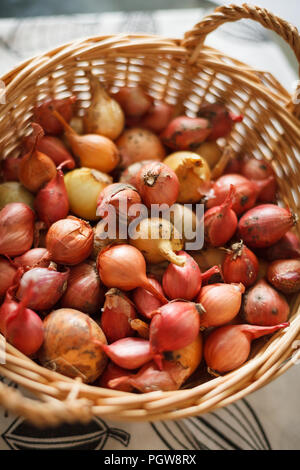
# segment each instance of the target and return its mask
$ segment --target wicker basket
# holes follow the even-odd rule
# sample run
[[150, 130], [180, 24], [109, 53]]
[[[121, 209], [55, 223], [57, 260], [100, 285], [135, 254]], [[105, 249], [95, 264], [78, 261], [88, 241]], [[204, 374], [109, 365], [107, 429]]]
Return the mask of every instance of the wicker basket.
[[[300, 129], [297, 117], [300, 107], [293, 104], [292, 96], [268, 73], [260, 72], [209, 47], [203, 45], [206, 35], [224, 23], [249, 18], [276, 32], [292, 47], [300, 63], [300, 38], [297, 29], [264, 9], [245, 5], [221, 7], [205, 18], [186, 34], [183, 40], [168, 39], [152, 35], [116, 35], [92, 38], [67, 44], [24, 63], [2, 78], [6, 85], [6, 104], [0, 106], [0, 154], [3, 158], [17, 150], [31, 120], [33, 106], [48, 95], [61, 97], [77, 94], [77, 111], [80, 116], [89, 104], [89, 83], [90, 71], [97, 75], [108, 89], [138, 83], [154, 97], [178, 105], [180, 111], [193, 116], [204, 99], [209, 101], [224, 100], [233, 112], [242, 112], [245, 116], [243, 122], [237, 125], [229, 141], [235, 150], [249, 153], [272, 162], [283, 198], [297, 214], [299, 205], [298, 175], [299, 171]], [[55, 425], [62, 422], [87, 421], [96, 416], [128, 421], [152, 421], [160, 419], [176, 419], [201, 414], [227, 405], [258, 389], [283, 373], [293, 364], [298, 356], [293, 348], [294, 339], [300, 338], [300, 316], [298, 310], [300, 299], [300, 294], [292, 299], [290, 327], [272, 336], [249, 361], [237, 370], [188, 389], [170, 392], [153, 392], [145, 394], [133, 394], [90, 386], [41, 367], [7, 344], [5, 365], [0, 365], [0, 374], [17, 383], [35, 395], [36, 400], [0, 383], [0, 403], [7, 409], [25, 417], [37, 425]]]

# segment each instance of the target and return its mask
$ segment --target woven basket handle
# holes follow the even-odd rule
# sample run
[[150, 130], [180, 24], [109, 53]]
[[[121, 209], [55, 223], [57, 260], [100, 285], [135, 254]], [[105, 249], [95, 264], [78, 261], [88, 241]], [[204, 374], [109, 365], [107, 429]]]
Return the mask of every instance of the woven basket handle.
[[[241, 19], [251, 19], [258, 22], [266, 28], [275, 32], [288, 43], [294, 52], [299, 65], [299, 76], [300, 74], [300, 36], [297, 28], [288, 22], [276, 16], [265, 9], [257, 6], [252, 6], [244, 3], [242, 6], [232, 5], [217, 7], [213, 13], [207, 16], [201, 21], [195, 25], [193, 29], [185, 33], [184, 39], [181, 45], [191, 49], [190, 63], [194, 63], [197, 59], [207, 35], [226, 22], [234, 22]], [[295, 96], [300, 98], [300, 80], [296, 88]]]

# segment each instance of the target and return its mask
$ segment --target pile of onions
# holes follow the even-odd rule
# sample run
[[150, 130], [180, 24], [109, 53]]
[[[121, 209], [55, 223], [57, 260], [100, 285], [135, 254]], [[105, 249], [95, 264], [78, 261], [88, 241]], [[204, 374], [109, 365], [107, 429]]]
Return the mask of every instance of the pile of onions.
[[250, 353], [251, 343], [253, 340], [265, 335], [271, 334], [278, 330], [289, 326], [289, 323], [283, 323], [273, 326], [262, 326], [242, 324], [240, 325], [230, 325], [224, 326], [213, 331], [206, 340], [204, 348], [204, 357], [209, 370], [209, 372], [216, 373], [214, 372], [223, 373], [228, 372], [239, 367], [247, 360]]
[[162, 160], [165, 156], [165, 150], [159, 138], [152, 132], [146, 129], [134, 127], [130, 129], [125, 130], [119, 138], [117, 139], [116, 144], [120, 153], [122, 167], [126, 167], [134, 163], [146, 160]]
[[113, 288], [105, 293], [105, 301], [101, 317], [101, 327], [109, 343], [111, 343], [130, 336], [134, 336], [134, 331], [130, 325], [131, 320], [136, 319], [136, 311], [133, 303], [123, 292], [115, 288]]
[[243, 316], [247, 322], [254, 325], [271, 326], [287, 321], [289, 314], [289, 306], [284, 296], [279, 293], [263, 279], [261, 279], [252, 287], [247, 291], [243, 301]]
[[55, 262], [59, 264], [74, 265], [78, 264], [88, 258], [92, 251], [93, 247], [93, 230], [87, 222], [72, 216], [70, 216], [65, 219], [60, 220], [51, 225], [46, 237], [46, 246], [50, 258]]
[[258, 275], [259, 265], [258, 259], [254, 253], [246, 247], [242, 241], [232, 244], [230, 251], [228, 250], [222, 266], [222, 271], [225, 282], [230, 283], [237, 283], [241, 282], [245, 287], [249, 287], [255, 283]]
[[99, 171], [89, 168], [82, 167], [69, 172], [65, 175], [64, 180], [70, 206], [70, 210], [77, 216], [89, 220], [97, 220], [96, 212], [97, 206], [97, 202], [99, 195], [104, 188], [112, 183], [112, 178], [108, 175]]
[[194, 203], [199, 202], [202, 197], [207, 193], [210, 187], [210, 180], [211, 174], [210, 169], [205, 159], [193, 152], [185, 151], [172, 153], [162, 162], [170, 167], [176, 174], [180, 184], [179, 193], [176, 201], [183, 204], [190, 203]]
[[23, 203], [33, 209], [34, 205], [34, 195], [18, 182], [14, 181], [9, 181], [0, 184], [0, 210], [4, 208], [7, 204], [16, 202]]
[[132, 290], [138, 287], [143, 287], [164, 303], [167, 302], [165, 298], [148, 279], [146, 275], [146, 265], [144, 257], [139, 250], [132, 246], [124, 244], [108, 247], [100, 252], [97, 261], [97, 265], [100, 277], [104, 285], [108, 287], [115, 287], [127, 291]]
[[100, 84], [99, 79], [94, 76], [90, 76], [90, 88], [92, 99], [90, 106], [87, 110], [83, 120], [85, 133], [90, 134], [99, 134], [108, 138], [114, 140], [120, 135], [124, 127], [125, 120], [123, 111], [118, 102], [109, 96], [102, 86]]
[[179, 266], [183, 266], [185, 262], [185, 258], [175, 253], [183, 248], [183, 243], [180, 235], [171, 223], [167, 220], [154, 217], [150, 219], [144, 219], [136, 226], [136, 238], [133, 238], [131, 233], [130, 244], [131, 244], [143, 253], [147, 261], [154, 264], [167, 260]]
[[63, 272], [60, 272], [53, 268], [41, 268], [37, 267], [25, 272], [20, 281], [16, 296], [20, 300], [22, 300], [26, 294], [30, 284], [32, 284], [32, 298], [27, 302], [27, 306], [35, 310], [42, 311], [51, 309], [59, 300], [67, 288], [67, 282], [69, 275], [69, 269], [67, 269]]
[[31, 248], [33, 242], [34, 232], [34, 213], [28, 206], [22, 203], [9, 203], [0, 212], [0, 254], [12, 257], [17, 256], [22, 254]]
[[226, 324], [227, 323], [234, 319], [239, 312], [242, 300], [242, 295], [245, 291], [243, 284], [225, 284], [219, 283], [217, 284], [207, 285], [202, 288], [197, 298], [197, 302], [201, 305], [201, 328], [213, 327]]
[[62, 124], [65, 130], [65, 135], [72, 150], [75, 156], [79, 158], [81, 166], [95, 169], [105, 173], [109, 173], [116, 167], [119, 162], [119, 153], [117, 148], [113, 141], [106, 137], [96, 134], [90, 134], [78, 135], [75, 131], [62, 117], [58, 112], [54, 111], [53, 114]]
[[265, 204], [254, 207], [244, 214], [239, 221], [238, 227], [240, 235], [244, 242], [249, 246], [255, 248], [261, 248], [268, 247], [279, 241], [285, 234], [296, 222], [295, 216], [290, 209], [286, 209], [273, 204]]
[[61, 299], [61, 306], [63, 307], [70, 308], [81, 311], [88, 314], [96, 314], [103, 303], [104, 297], [104, 293], [95, 265], [92, 261], [86, 261], [70, 268], [70, 272], [67, 285], [67, 289]]
[[135, 179], [136, 186], [143, 201], [150, 209], [152, 204], [165, 204], [168, 206], [172, 206], [177, 200], [179, 192], [179, 181], [174, 171], [162, 162], [153, 162], [142, 166]]

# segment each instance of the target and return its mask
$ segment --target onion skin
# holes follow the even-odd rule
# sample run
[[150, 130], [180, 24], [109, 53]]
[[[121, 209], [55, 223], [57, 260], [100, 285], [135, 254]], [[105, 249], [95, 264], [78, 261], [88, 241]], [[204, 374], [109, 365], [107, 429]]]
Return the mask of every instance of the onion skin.
[[291, 259], [300, 257], [300, 243], [298, 238], [296, 234], [289, 230], [280, 240], [273, 245], [264, 250], [264, 254], [269, 261], [272, 261], [280, 259]]
[[114, 288], [105, 293], [105, 299], [106, 297], [101, 317], [101, 327], [109, 343], [112, 343], [126, 337], [134, 336], [134, 331], [130, 325], [130, 321], [136, 318], [136, 313], [134, 305], [126, 295], [118, 289]]
[[205, 286], [202, 288], [197, 298], [197, 302], [202, 305], [201, 319], [200, 317], [201, 324], [201, 328], [213, 327], [223, 325], [234, 319], [239, 312], [241, 306], [242, 298], [245, 288], [242, 284], [223, 284], [219, 283]]
[[96, 314], [100, 309], [104, 301], [104, 291], [97, 272], [94, 263], [87, 261], [70, 268], [70, 272], [66, 291], [61, 299], [61, 306], [64, 308], [70, 308], [81, 311], [89, 315]]
[[123, 171], [119, 180], [122, 183], [129, 184], [135, 187], [137, 187], [137, 182], [136, 177], [139, 172], [143, 166], [149, 163], [151, 163], [155, 160], [144, 160], [137, 162], [130, 165]]
[[142, 118], [140, 122], [140, 126], [144, 127], [154, 132], [159, 134], [164, 130], [171, 120], [175, 110], [173, 106], [166, 103], [162, 101], [160, 101], [153, 104], [147, 112]]
[[39, 105], [35, 107], [34, 112], [34, 121], [38, 123], [44, 130], [46, 134], [55, 135], [60, 135], [63, 131], [63, 126], [56, 118], [53, 114], [53, 109], [59, 112], [68, 123], [71, 119], [73, 114], [73, 105], [76, 100], [76, 96], [72, 96], [65, 99], [48, 99], [44, 101]]
[[22, 203], [9, 203], [0, 212], [0, 254], [12, 257], [22, 254], [31, 248], [33, 242], [34, 230], [34, 213], [28, 206]]
[[265, 204], [254, 207], [244, 214], [239, 221], [238, 227], [239, 233], [246, 245], [255, 248], [261, 248], [268, 247], [279, 241], [285, 234], [295, 223], [295, 217], [291, 211], [273, 204]]
[[177, 266], [171, 263], [168, 266], [163, 276], [163, 289], [169, 299], [178, 299], [193, 300], [196, 296], [201, 288], [202, 281], [201, 272], [198, 265], [190, 255], [183, 251], [179, 251], [177, 255], [185, 257], [185, 263], [183, 267]]
[[48, 252], [47, 252], [46, 248], [34, 248], [30, 250], [29, 250], [22, 255], [14, 258], [14, 264], [20, 267], [28, 269], [28, 268], [32, 268], [38, 265], [38, 267], [48, 267], [49, 263], [49, 261], [46, 256]]
[[109, 345], [102, 345], [102, 349], [115, 364], [122, 368], [131, 370], [136, 369], [140, 367], [151, 360], [153, 355], [151, 350], [149, 341], [139, 338], [131, 338], [127, 337], [119, 340]]
[[[67, 162], [65, 167], [72, 170], [75, 166], [75, 162], [71, 154], [68, 150], [64, 144], [59, 138], [52, 136], [47, 135], [40, 138], [37, 143], [36, 148], [41, 153], [45, 154], [52, 159], [56, 166], [58, 166], [64, 162]], [[34, 137], [32, 133], [30, 136], [25, 137], [24, 141], [25, 147], [29, 152], [34, 144]]]
[[76, 265], [88, 258], [92, 251], [93, 247], [93, 231], [88, 223], [75, 217], [69, 216], [68, 218], [60, 220], [51, 225], [46, 237], [46, 247], [53, 261], [59, 264]]
[[51, 309], [58, 301], [66, 290], [68, 277], [69, 277], [69, 268], [64, 272], [59, 272], [55, 270], [46, 268], [33, 268], [26, 272], [25, 272], [20, 281], [19, 287], [16, 293], [16, 297], [20, 300], [22, 300], [26, 294], [30, 284], [32, 284], [32, 290], [33, 294], [31, 298], [27, 303], [28, 307], [35, 310], [42, 311]]
[[64, 181], [64, 175], [61, 169], [59, 167], [55, 177], [51, 180], [41, 189], [39, 191], [35, 199], [34, 206], [39, 219], [45, 223], [47, 227], [49, 227], [58, 220], [66, 218], [69, 212], [69, 205], [68, 196]]
[[125, 130], [119, 138], [117, 139], [116, 144], [120, 153], [121, 159], [121, 166], [125, 168], [134, 163], [145, 160], [163, 160], [166, 153], [164, 148], [159, 138], [152, 132], [146, 129], [135, 127], [130, 129]]
[[294, 259], [296, 260], [290, 259], [292, 260], [287, 260], [278, 260], [274, 261], [269, 265], [267, 273], [267, 277], [269, 282], [277, 289], [286, 294], [291, 294], [300, 291], [300, 260]]
[[34, 208], [34, 195], [18, 182], [12, 181], [8, 181], [0, 184], [0, 210], [4, 208], [7, 204], [16, 202], [23, 203], [27, 205], [32, 209]]
[[204, 249], [198, 252], [197, 251], [193, 251], [190, 253], [197, 263], [201, 271], [204, 271], [216, 265], [218, 266], [222, 265], [226, 255], [225, 251], [223, 249], [211, 247], [206, 248], [208, 249]]
[[5, 258], [0, 256], [0, 301], [2, 300], [6, 292], [14, 283], [15, 278], [16, 276], [17, 270], [13, 263], [8, 260]]
[[132, 372], [128, 370], [122, 368], [118, 366], [112, 362], [109, 362], [103, 373], [101, 375], [96, 384], [97, 386], [105, 388], [109, 388], [126, 392], [131, 392], [134, 387], [129, 384], [121, 384], [116, 386], [112, 386], [112, 381], [121, 377], [131, 376]]
[[283, 295], [279, 293], [263, 279], [262, 279], [246, 292], [243, 300], [242, 313], [243, 317], [248, 323], [263, 326], [272, 326], [287, 321], [289, 314], [289, 306]]
[[69, 172], [64, 177], [65, 186], [67, 191], [70, 209], [76, 216], [89, 220], [98, 220], [98, 217], [96, 216], [97, 202], [99, 195], [104, 188], [112, 183], [112, 177], [99, 171], [93, 169], [82, 167]]
[[105, 368], [107, 361], [106, 355], [103, 353], [101, 345], [106, 343], [106, 339], [104, 334], [98, 324], [87, 315], [79, 311], [72, 309], [65, 308], [53, 311], [44, 319], [44, 331], [45, 337], [43, 345], [38, 354], [39, 360], [44, 367], [72, 378], [81, 377], [84, 383], [93, 383], [101, 374]]
[[[136, 307], [139, 313], [148, 319], [152, 318], [154, 312], [164, 304], [151, 293], [141, 287], [137, 287], [133, 292], [132, 297]], [[163, 297], [164, 295], [163, 290], [159, 282], [155, 278], [148, 277], [149, 283], [153, 285], [156, 290], [160, 292]]]
[[176, 173], [180, 186], [179, 194], [176, 201], [183, 204], [188, 203], [194, 203], [199, 202], [202, 197], [207, 194], [210, 189], [210, 184], [211, 172], [206, 160], [194, 152], [184, 151], [175, 152], [167, 156], [163, 162], [165, 164], [171, 168]]
[[211, 245], [217, 247], [225, 245], [233, 236], [236, 230], [238, 223], [237, 217], [235, 213], [232, 209], [233, 199], [236, 193], [234, 186], [231, 185], [225, 201], [219, 206], [213, 207], [205, 212], [204, 217], [204, 225], [205, 241]]
[[165, 145], [174, 150], [190, 150], [192, 151], [208, 137], [211, 132], [211, 127], [208, 120], [200, 118], [192, 118], [185, 116], [178, 116], [171, 121], [160, 136]]
[[212, 188], [213, 196], [207, 201], [207, 208], [211, 208], [215, 206], [220, 205], [224, 202], [229, 192], [232, 185], [234, 186], [236, 192], [233, 198], [232, 209], [239, 215], [253, 207], [256, 201], [258, 194], [258, 189], [255, 183], [240, 175], [236, 174], [226, 174], [217, 179]]
[[[126, 222], [133, 219], [139, 215], [137, 214], [134, 216], [129, 216], [130, 207], [136, 204], [142, 204], [141, 198], [136, 188], [128, 184], [120, 183], [113, 183], [104, 188], [100, 193], [97, 200], [97, 207], [96, 214], [97, 216], [106, 217], [109, 215], [109, 207], [111, 206], [115, 209], [116, 213], [119, 217], [120, 222]], [[122, 210], [123, 204], [126, 208], [124, 213]]]
[[172, 351], [183, 348], [193, 342], [199, 334], [200, 326], [200, 317], [197, 305], [192, 302], [179, 302], [172, 302], [159, 308], [156, 312], [151, 321], [150, 328], [150, 341], [151, 349], [155, 355], [154, 358], [161, 369], [161, 353], [165, 351]]
[[258, 260], [254, 253], [250, 250], [241, 242], [240, 243], [236, 243], [231, 246], [231, 249], [226, 256], [223, 263], [222, 267], [222, 271], [224, 279], [226, 283], [242, 283], [245, 287], [249, 287], [253, 285], [256, 281], [258, 274], [259, 265]]
[[144, 165], [136, 176], [136, 186], [143, 201], [149, 209], [152, 204], [166, 204], [171, 207], [176, 202], [179, 192], [179, 181], [174, 171], [162, 162], [154, 162], [149, 164]]
[[229, 325], [218, 328], [211, 333], [206, 340], [204, 347], [204, 357], [207, 365], [210, 371], [215, 371], [222, 374], [240, 367], [249, 357], [251, 345], [251, 341], [262, 336], [270, 334], [282, 328], [289, 326], [289, 323], [282, 323], [277, 325], [268, 327], [253, 325], [248, 325], [244, 324], [238, 325]]
[[209, 122], [211, 127], [211, 131], [207, 139], [208, 141], [215, 140], [221, 137], [225, 137], [230, 134], [231, 131], [235, 122], [240, 122], [244, 119], [242, 115], [234, 115], [226, 109], [224, 105], [220, 103], [216, 103], [210, 104], [210, 103], [201, 107], [197, 113], [197, 116], [207, 119]]

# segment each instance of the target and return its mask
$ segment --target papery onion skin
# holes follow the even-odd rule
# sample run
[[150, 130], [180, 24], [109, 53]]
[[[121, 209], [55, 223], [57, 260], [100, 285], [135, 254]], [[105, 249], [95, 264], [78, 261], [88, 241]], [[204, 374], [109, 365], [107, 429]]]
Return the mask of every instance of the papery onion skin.
[[241, 306], [242, 298], [245, 288], [242, 284], [225, 284], [219, 283], [217, 284], [207, 285], [202, 288], [197, 298], [197, 302], [202, 305], [201, 322], [201, 328], [213, 327], [223, 325], [234, 319], [239, 312]]
[[179, 181], [174, 171], [166, 165], [160, 162], [155, 162], [144, 165], [136, 176], [136, 186], [146, 206], [150, 208], [152, 204], [166, 204], [171, 207], [176, 202], [179, 192]]
[[0, 301], [2, 300], [6, 292], [14, 283], [15, 278], [17, 271], [17, 269], [12, 262], [11, 262], [7, 259], [1, 256], [0, 257]]
[[300, 291], [300, 260], [286, 259], [288, 260], [278, 260], [274, 261], [269, 265], [267, 275], [268, 281], [277, 289], [282, 292], [286, 294], [291, 294]]
[[63, 131], [63, 127], [59, 121], [53, 116], [53, 111], [54, 109], [60, 113], [68, 123], [72, 117], [73, 113], [73, 105], [76, 100], [76, 96], [72, 96], [65, 99], [48, 99], [44, 101], [39, 105], [35, 107], [34, 112], [34, 119], [44, 130], [46, 134], [55, 135], [60, 135]]
[[102, 345], [102, 348], [111, 360], [120, 367], [131, 370], [136, 369], [140, 367], [151, 360], [153, 356], [153, 354], [151, 350], [149, 341], [139, 338], [132, 338], [128, 337], [119, 340], [109, 345]]
[[72, 216], [69, 216], [68, 218], [60, 220], [51, 225], [46, 237], [46, 247], [52, 260], [58, 264], [75, 265], [80, 263], [90, 256], [93, 248], [93, 230], [87, 222]]
[[282, 323], [277, 325], [269, 327], [265, 327], [254, 325], [247, 325], [243, 324], [239, 325], [229, 325], [223, 326], [212, 331], [206, 340], [204, 347], [204, 357], [207, 365], [210, 371], [215, 371], [222, 374], [238, 368], [248, 359], [250, 353], [251, 341], [262, 336], [270, 334], [289, 325], [289, 323]]
[[25, 268], [30, 268], [34, 267], [38, 264], [38, 267], [48, 267], [50, 261], [46, 255], [48, 254], [46, 248], [34, 248], [29, 250], [22, 255], [14, 258], [14, 262], [17, 266]]
[[69, 268], [64, 272], [60, 272], [52, 269], [44, 268], [33, 268], [26, 272], [25, 272], [20, 281], [16, 296], [20, 300], [22, 300], [26, 294], [29, 284], [32, 283], [32, 287], [33, 293], [32, 297], [27, 304], [29, 308], [39, 311], [49, 310], [56, 304], [66, 290], [68, 277], [69, 277]]
[[225, 282], [230, 283], [237, 283], [241, 282], [245, 287], [249, 287], [253, 285], [257, 279], [259, 266], [258, 260], [255, 254], [244, 245], [243, 242], [239, 242], [232, 245], [230, 250], [227, 254], [223, 263], [222, 267], [222, 271]]
[[163, 289], [169, 299], [178, 299], [193, 300], [196, 296], [201, 288], [202, 281], [201, 272], [196, 262], [190, 255], [183, 251], [179, 251], [177, 255], [185, 257], [185, 265], [182, 267], [170, 263], [163, 276]]
[[241, 218], [238, 225], [239, 234], [247, 246], [255, 248], [262, 248], [271, 246], [282, 238], [285, 234], [295, 223], [295, 215], [288, 209], [283, 208], [273, 204], [264, 204], [255, 207], [246, 212]]
[[102, 312], [100, 325], [109, 343], [111, 343], [130, 336], [134, 336], [134, 331], [130, 325], [130, 321], [137, 317], [134, 305], [128, 297], [121, 291], [119, 289], [113, 288], [106, 292], [104, 306]]
[[128, 370], [122, 368], [110, 361], [102, 374], [95, 385], [105, 388], [109, 388], [126, 392], [131, 392], [134, 388], [129, 384], [122, 384], [115, 386], [111, 385], [112, 381], [121, 377], [131, 376], [132, 372]]
[[89, 315], [96, 314], [102, 306], [104, 301], [104, 290], [94, 264], [93, 262], [87, 261], [70, 268], [70, 272], [67, 285], [67, 288], [61, 299], [60, 303], [63, 308], [70, 308], [81, 311]]
[[[136, 307], [139, 313], [145, 317], [149, 319], [153, 317], [153, 312], [155, 311], [163, 305], [163, 303], [151, 293], [141, 287], [137, 287], [133, 292], [132, 297]], [[160, 292], [162, 296], [164, 296], [164, 292], [162, 288], [160, 283], [154, 278], [148, 277], [149, 282]]]
[[102, 373], [107, 363], [107, 356], [103, 353], [101, 345], [106, 343], [106, 339], [104, 334], [98, 324], [87, 315], [77, 310], [66, 308], [62, 308], [52, 312], [44, 319], [44, 327], [45, 337], [43, 345], [39, 352], [39, 360], [44, 367], [72, 378], [81, 377], [84, 383], [93, 383]]
[[134, 163], [145, 160], [163, 160], [166, 153], [164, 148], [158, 136], [152, 132], [146, 129], [135, 127], [130, 129], [125, 130], [119, 138], [117, 139], [116, 144], [119, 150], [121, 158], [121, 166], [125, 168]]
[[27, 205], [32, 209], [34, 208], [34, 195], [24, 187], [21, 183], [13, 181], [8, 181], [0, 184], [0, 210], [4, 208], [7, 204], [15, 202], [23, 203]]
[[22, 203], [9, 203], [0, 212], [0, 254], [3, 254], [12, 257], [20, 255], [31, 248], [33, 242], [34, 230], [34, 213], [28, 206]]
[[290, 311], [289, 306], [284, 296], [278, 292], [263, 279], [261, 279], [251, 288], [245, 294], [242, 307], [242, 315], [245, 320], [246, 321], [251, 324], [263, 326], [272, 326], [287, 321]]
[[112, 183], [112, 179], [109, 175], [93, 169], [82, 167], [66, 173], [64, 179], [70, 206], [70, 210], [77, 216], [89, 220], [97, 220], [96, 212], [97, 206], [97, 200], [101, 191], [107, 186]]
[[107, 217], [109, 214], [110, 207], [113, 207], [115, 210], [120, 222], [127, 222], [127, 220], [132, 220], [139, 215], [137, 214], [134, 216], [130, 216], [130, 210], [131, 206], [143, 204], [141, 198], [136, 188], [128, 184], [122, 183], [114, 183], [105, 187], [100, 193], [97, 200], [97, 206], [96, 215], [102, 217]]
[[264, 250], [264, 255], [269, 261], [273, 261], [279, 259], [291, 259], [300, 257], [300, 244], [299, 239], [296, 234], [289, 230], [280, 240], [273, 245]]
[[171, 121], [160, 136], [165, 145], [174, 150], [190, 150], [192, 151], [208, 137], [211, 132], [211, 127], [209, 123], [206, 119], [198, 118], [193, 118], [185, 116], [178, 116]]

